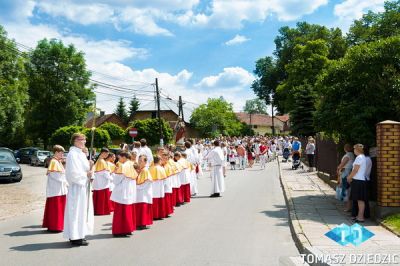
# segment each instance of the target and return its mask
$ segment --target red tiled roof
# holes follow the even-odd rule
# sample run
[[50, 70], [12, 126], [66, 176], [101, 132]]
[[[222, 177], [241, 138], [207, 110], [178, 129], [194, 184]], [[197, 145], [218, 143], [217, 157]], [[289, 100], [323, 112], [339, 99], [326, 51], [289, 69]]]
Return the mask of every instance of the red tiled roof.
[[[117, 124], [120, 126], [125, 127], [124, 123], [117, 115], [113, 113], [114, 114], [107, 114], [100, 117], [96, 117], [95, 123], [95, 127], [98, 127], [107, 122], [112, 122]], [[85, 127], [90, 128], [92, 127], [93, 123], [93, 118], [91, 118], [85, 123]], [[113, 121], [110, 121], [111, 120]]]
[[[252, 114], [251, 117], [251, 123], [252, 125], [263, 126], [271, 127], [272, 125], [272, 117], [268, 115], [262, 114]], [[250, 123], [250, 114], [242, 112], [238, 112], [240, 113], [236, 113], [237, 118], [242, 122], [243, 122], [249, 125]], [[274, 121], [275, 127], [282, 127], [283, 125], [281, 120], [279, 120], [275, 119]]]

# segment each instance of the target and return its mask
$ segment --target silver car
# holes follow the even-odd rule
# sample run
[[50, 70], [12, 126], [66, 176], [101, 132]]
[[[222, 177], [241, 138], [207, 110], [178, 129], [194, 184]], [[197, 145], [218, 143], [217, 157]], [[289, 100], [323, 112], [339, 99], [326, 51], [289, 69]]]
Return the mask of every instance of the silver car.
[[32, 167], [34, 164], [35, 166], [44, 165], [45, 163], [45, 159], [49, 156], [51, 155], [50, 151], [38, 150], [34, 152], [32, 156], [31, 154], [31, 163]]

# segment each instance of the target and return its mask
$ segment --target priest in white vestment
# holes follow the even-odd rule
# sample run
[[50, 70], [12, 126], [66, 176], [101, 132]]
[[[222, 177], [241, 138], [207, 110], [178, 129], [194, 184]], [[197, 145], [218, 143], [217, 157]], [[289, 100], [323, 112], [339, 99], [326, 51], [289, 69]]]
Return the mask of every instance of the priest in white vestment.
[[223, 165], [225, 161], [225, 158], [222, 149], [221, 149], [219, 140], [215, 140], [214, 143], [214, 149], [210, 151], [207, 157], [208, 162], [211, 164], [211, 169], [212, 189], [212, 193], [210, 197], [219, 197], [222, 195], [219, 195], [225, 191], [225, 185], [223, 171]]
[[77, 246], [87, 246], [88, 244], [85, 237], [93, 233], [94, 220], [94, 216], [92, 198], [92, 194], [88, 186], [93, 173], [91, 171], [91, 166], [85, 154], [81, 149], [85, 148], [86, 139], [85, 135], [78, 133], [74, 133], [71, 139], [71, 143], [75, 146], [71, 147], [67, 156], [65, 173], [67, 181], [69, 185], [69, 190], [67, 197], [64, 220], [64, 238], [69, 239], [72, 245]]

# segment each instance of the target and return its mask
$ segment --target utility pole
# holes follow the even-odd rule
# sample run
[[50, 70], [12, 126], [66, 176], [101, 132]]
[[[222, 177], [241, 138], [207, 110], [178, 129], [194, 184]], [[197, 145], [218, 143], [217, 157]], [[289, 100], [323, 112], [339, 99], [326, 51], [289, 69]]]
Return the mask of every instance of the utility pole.
[[179, 96], [179, 101], [178, 106], [179, 110], [179, 114], [178, 116], [182, 118], [182, 121], [184, 121], [183, 105], [182, 98], [183, 97]]
[[158, 78], [155, 79], [156, 92], [157, 110], [157, 115], [159, 124], [159, 128], [160, 132], [159, 131], [160, 137], [160, 146], [163, 146], [164, 144], [164, 142], [163, 137], [164, 139], [163, 132], [162, 123], [161, 119], [160, 108], [160, 96], [158, 84]]
[[275, 132], [274, 121], [274, 102], [272, 98], [271, 106], [272, 110], [271, 109], [272, 119], [272, 135], [275, 136]]

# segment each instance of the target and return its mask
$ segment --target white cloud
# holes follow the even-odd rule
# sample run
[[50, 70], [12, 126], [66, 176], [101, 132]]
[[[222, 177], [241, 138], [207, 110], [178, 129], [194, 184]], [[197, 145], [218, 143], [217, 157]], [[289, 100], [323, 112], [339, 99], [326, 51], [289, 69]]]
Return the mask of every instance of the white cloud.
[[244, 36], [240, 35], [237, 34], [234, 38], [226, 42], [225, 41], [225, 45], [232, 46], [230, 45], [235, 45], [243, 43], [249, 41], [250, 39]]
[[334, 13], [339, 19], [337, 25], [341, 27], [346, 32], [355, 19], [360, 19], [366, 12], [370, 10], [374, 12], [380, 12], [384, 10], [384, 4], [385, 0], [371, 0], [367, 1], [361, 0], [346, 0], [341, 3], [334, 6]]
[[59, 1], [55, 2], [47, 1], [40, 1], [37, 6], [39, 10], [48, 14], [54, 17], [64, 17], [71, 21], [85, 25], [103, 23], [111, 20], [114, 13], [111, 7], [107, 5], [94, 3], [88, 4], [78, 4], [68, 1]]
[[237, 0], [233, 2], [225, 0], [215, 0], [211, 2], [210, 15], [206, 16], [203, 13], [201, 18], [198, 14], [190, 13], [186, 13], [183, 19], [177, 20], [182, 23], [185, 22], [194, 25], [206, 25], [211, 27], [220, 28], [235, 29], [242, 28], [244, 22], [262, 22], [272, 15], [276, 15], [278, 19], [284, 21], [295, 20], [305, 15], [313, 13], [319, 7], [327, 4], [329, 0], [272, 0], [268, 1], [262, 0]]
[[[297, 19], [314, 11], [321, 6], [327, 4], [328, 0], [238, 0], [234, 1], [226, 0], [211, 0], [210, 5], [206, 8], [206, 12], [196, 10], [201, 0], [138, 0], [134, 1], [122, 0], [113, 1], [109, 0], [94, 1], [90, 0], [64, 0], [60, 1], [52, 0], [40, 0], [34, 1], [30, 0], [27, 5], [18, 5], [16, 16], [31, 16], [34, 6], [40, 11], [54, 17], [63, 17], [73, 22], [85, 25], [104, 23], [113, 23], [118, 30], [129, 30], [139, 34], [151, 36], [159, 35], [170, 36], [174, 35], [166, 27], [161, 25], [166, 22], [188, 27], [193, 26], [218, 28], [237, 29], [241, 28], [245, 22], [263, 22], [270, 16], [274, 15], [280, 20], [288, 21]], [[20, 10], [19, 6], [24, 6]]]

